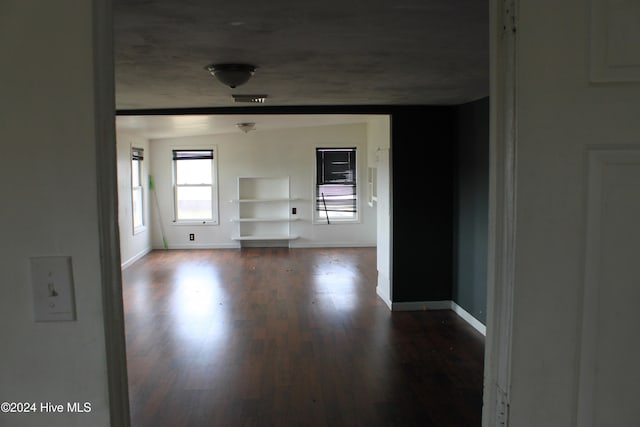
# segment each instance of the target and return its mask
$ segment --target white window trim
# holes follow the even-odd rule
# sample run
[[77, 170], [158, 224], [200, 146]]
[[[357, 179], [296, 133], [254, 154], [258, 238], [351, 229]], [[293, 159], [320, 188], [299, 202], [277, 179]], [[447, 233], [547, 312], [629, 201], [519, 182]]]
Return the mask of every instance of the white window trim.
[[[173, 195], [173, 220], [171, 225], [176, 226], [206, 226], [219, 225], [219, 206], [218, 175], [218, 150], [217, 145], [187, 145], [183, 146], [170, 146], [171, 158], [172, 181]], [[212, 184], [196, 184], [180, 185], [180, 187], [211, 187], [212, 195], [212, 219], [183, 219], [179, 220], [177, 217], [177, 191], [175, 162], [173, 159], [173, 151], [203, 150], [212, 150], [213, 155], [212, 164]]]
[[[312, 205], [313, 225], [340, 225], [358, 224], [362, 223], [361, 212], [361, 188], [360, 163], [359, 159], [360, 155], [357, 154], [359, 150], [357, 146], [352, 145], [348, 146], [329, 145], [323, 146], [320, 145], [313, 148], [313, 160], [312, 195]], [[356, 156], [356, 165], [355, 169], [356, 181], [356, 214], [354, 219], [333, 219], [332, 217], [330, 224], [327, 223], [326, 219], [319, 217], [317, 207], [317, 196], [316, 192], [317, 184], [317, 161], [316, 157], [317, 149], [350, 149], [355, 148]]]
[[[146, 215], [145, 191], [144, 180], [144, 159], [138, 161], [139, 167], [138, 174], [139, 172], [139, 179], [140, 185], [136, 187], [133, 186], [133, 173], [134, 175], [132, 154], [134, 149], [138, 149], [144, 152], [144, 148], [135, 147], [135, 146], [131, 144], [129, 152], [129, 163], [131, 175], [130, 177], [131, 187], [131, 214], [132, 234], [136, 235], [146, 231], [147, 227], [145, 219]], [[140, 199], [142, 207], [142, 225], [136, 226], [135, 225], [134, 196], [133, 197], [134, 192], [138, 187], [140, 190]]]

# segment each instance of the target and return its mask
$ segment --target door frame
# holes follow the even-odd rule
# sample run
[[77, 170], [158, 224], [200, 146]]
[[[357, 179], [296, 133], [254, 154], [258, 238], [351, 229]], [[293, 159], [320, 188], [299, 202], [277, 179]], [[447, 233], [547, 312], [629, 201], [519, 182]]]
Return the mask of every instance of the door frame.
[[483, 427], [508, 425], [511, 382], [511, 373], [513, 314], [513, 298], [515, 277], [516, 217], [517, 185], [517, 88], [516, 84], [517, 66], [517, 20], [518, 0], [490, 0], [490, 164], [488, 268], [487, 287], [487, 332], [485, 346], [484, 386], [483, 395]]
[[114, 427], [130, 427], [128, 384], [122, 289], [120, 250], [118, 218], [117, 165], [115, 130], [115, 90], [114, 73], [112, 0], [93, 0], [93, 41], [94, 53], [95, 141], [98, 224], [103, 317], [105, 343], [110, 425]]
[[[512, 307], [515, 265], [516, 219], [516, 160], [517, 138], [516, 91], [516, 18], [517, 0], [490, 0], [490, 140], [489, 243], [487, 295], [487, 332], [485, 348], [485, 369], [483, 426], [498, 426], [508, 418], [511, 360]], [[95, 100], [96, 108], [96, 168], [97, 178], [102, 287], [110, 420], [112, 426], [126, 427], [130, 425], [122, 285], [117, 205], [118, 201], [116, 163], [113, 34], [112, 0], [93, 0]]]

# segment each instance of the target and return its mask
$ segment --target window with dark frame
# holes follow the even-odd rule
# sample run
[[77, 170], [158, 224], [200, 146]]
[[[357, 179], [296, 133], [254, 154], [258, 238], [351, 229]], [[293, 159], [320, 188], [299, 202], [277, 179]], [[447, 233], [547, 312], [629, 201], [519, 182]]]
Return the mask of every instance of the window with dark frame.
[[333, 221], [350, 221], [357, 220], [357, 198], [356, 148], [316, 148], [316, 220], [330, 224]]
[[131, 147], [131, 178], [132, 200], [132, 221], [134, 234], [144, 228], [144, 224], [143, 177], [142, 163], [144, 158], [144, 150], [140, 148]]

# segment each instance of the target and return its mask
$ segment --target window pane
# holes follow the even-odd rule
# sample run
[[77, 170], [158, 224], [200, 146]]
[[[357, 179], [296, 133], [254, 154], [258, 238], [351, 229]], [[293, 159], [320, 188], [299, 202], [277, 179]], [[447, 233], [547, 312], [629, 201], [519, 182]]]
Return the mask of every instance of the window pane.
[[144, 154], [144, 149], [140, 148], [136, 148], [132, 147], [131, 151], [132, 157], [132, 159], [137, 160], [143, 160]]
[[317, 163], [317, 184], [340, 183], [344, 183], [355, 184], [356, 179], [355, 172], [356, 165], [355, 162], [355, 148], [351, 149], [316, 149]]
[[132, 165], [131, 169], [132, 175], [132, 187], [140, 187], [141, 185], [140, 161], [138, 160], [132, 160]]
[[197, 159], [195, 160], [176, 160], [176, 184], [180, 185], [189, 184], [212, 184], [212, 159]]
[[143, 226], [143, 211], [142, 190], [141, 186], [136, 188], [133, 188], [132, 192], [133, 212], [133, 225], [134, 229]]
[[345, 151], [340, 151], [336, 152], [322, 152], [322, 182], [327, 183], [339, 183], [354, 182], [354, 173], [355, 166], [352, 167], [351, 158], [351, 152]]
[[178, 160], [199, 159], [213, 159], [213, 150], [207, 149], [198, 149], [194, 150], [173, 150], [173, 160]]
[[316, 217], [317, 221], [348, 220], [357, 220], [357, 212], [356, 157], [356, 148], [316, 148], [317, 169], [316, 186]]
[[[212, 219], [212, 189], [209, 185], [204, 187], [177, 187], [176, 191], [177, 203], [177, 220], [189, 220]], [[191, 163], [195, 161], [191, 160], [186, 163]]]
[[351, 185], [321, 185], [317, 186], [317, 210], [319, 220], [326, 219], [328, 214], [329, 219], [356, 219], [356, 208], [357, 204], [356, 187]]
[[[356, 216], [355, 212], [328, 212], [329, 217], [330, 221], [337, 220], [355, 220]], [[319, 219], [325, 218], [326, 220], [326, 213], [325, 216], [324, 216]]]

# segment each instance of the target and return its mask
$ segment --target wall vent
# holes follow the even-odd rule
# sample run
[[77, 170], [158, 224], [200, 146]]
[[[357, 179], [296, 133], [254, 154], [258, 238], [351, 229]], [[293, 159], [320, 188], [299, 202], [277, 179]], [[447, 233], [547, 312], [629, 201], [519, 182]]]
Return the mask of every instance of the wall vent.
[[236, 94], [232, 95], [232, 96], [235, 102], [240, 103], [258, 103], [260, 104], [265, 102], [268, 95], [234, 95]]

